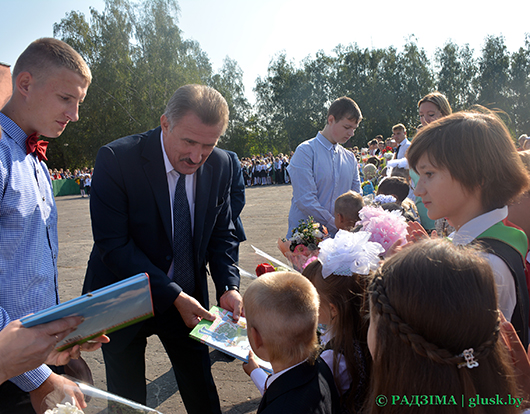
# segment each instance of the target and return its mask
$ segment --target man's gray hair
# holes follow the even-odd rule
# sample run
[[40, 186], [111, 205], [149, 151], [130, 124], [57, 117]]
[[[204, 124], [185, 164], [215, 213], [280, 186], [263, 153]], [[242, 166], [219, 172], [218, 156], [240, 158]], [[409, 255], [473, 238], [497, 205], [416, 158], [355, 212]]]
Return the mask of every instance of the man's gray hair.
[[229, 118], [229, 111], [227, 103], [224, 97], [215, 89], [204, 85], [194, 84], [181, 86], [173, 95], [168, 102], [164, 115], [168, 118], [171, 130], [179, 120], [191, 111], [200, 119], [203, 124], [211, 126], [223, 123], [223, 134], [227, 127]]

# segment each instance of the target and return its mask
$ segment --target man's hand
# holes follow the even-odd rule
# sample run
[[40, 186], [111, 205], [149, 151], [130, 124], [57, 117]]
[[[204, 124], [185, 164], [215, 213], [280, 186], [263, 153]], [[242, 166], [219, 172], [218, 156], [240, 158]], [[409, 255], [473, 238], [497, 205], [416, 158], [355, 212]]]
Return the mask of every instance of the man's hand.
[[198, 324], [200, 320], [205, 319], [212, 321], [214, 321], [216, 317], [205, 309], [202, 306], [196, 299], [190, 296], [183, 292], [182, 291], [174, 302], [175, 306], [179, 312], [184, 322], [188, 328], [192, 329]]
[[0, 333], [0, 383], [6, 380], [29, 370], [36, 368], [46, 361], [48, 356], [52, 351], [56, 353], [58, 359], [66, 358], [68, 351], [64, 351], [66, 354], [56, 352], [54, 349], [57, 343], [63, 339], [75, 329], [82, 321], [82, 317], [67, 317], [59, 320], [29, 328], [24, 328], [19, 320], [11, 321]]
[[242, 298], [240, 294], [237, 290], [228, 290], [221, 296], [220, 301], [220, 307], [229, 311], [233, 312], [233, 320], [238, 321], [240, 316], [244, 316], [242, 312]]
[[80, 345], [76, 345], [73, 347], [66, 350], [60, 352], [53, 350], [49, 355], [45, 362], [46, 364], [59, 366], [68, 364], [71, 359], [78, 359], [82, 351], [85, 352], [92, 352], [100, 349], [103, 343], [108, 343], [111, 339], [105, 335], [100, 336], [95, 338]]
[[32, 405], [37, 414], [43, 414], [48, 408], [52, 408], [58, 403], [65, 401], [65, 396], [72, 403], [76, 405], [80, 409], [84, 409], [87, 405], [84, 399], [84, 395], [75, 383], [59, 375], [52, 373], [48, 379], [42, 383], [40, 387], [29, 393]]

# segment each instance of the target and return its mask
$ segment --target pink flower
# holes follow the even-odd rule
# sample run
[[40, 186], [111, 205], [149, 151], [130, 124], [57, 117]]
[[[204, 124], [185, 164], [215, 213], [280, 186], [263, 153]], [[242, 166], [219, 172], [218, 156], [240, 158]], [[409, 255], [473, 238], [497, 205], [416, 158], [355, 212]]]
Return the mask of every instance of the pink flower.
[[396, 241], [401, 239], [404, 242], [406, 242], [407, 230], [407, 225], [406, 220], [399, 211], [387, 211], [380, 207], [367, 206], [360, 210], [359, 215], [361, 219], [359, 223], [363, 225], [363, 230], [371, 233], [370, 241], [380, 243], [385, 250], [385, 254]]
[[309, 249], [304, 245], [300, 244], [296, 246], [294, 250], [294, 253], [305, 255], [306, 255], [309, 253]]

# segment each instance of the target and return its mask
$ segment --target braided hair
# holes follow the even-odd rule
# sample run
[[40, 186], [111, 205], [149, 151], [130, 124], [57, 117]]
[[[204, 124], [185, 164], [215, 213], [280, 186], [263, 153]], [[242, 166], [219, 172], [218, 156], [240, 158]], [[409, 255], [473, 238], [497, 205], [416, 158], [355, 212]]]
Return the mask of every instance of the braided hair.
[[[371, 323], [370, 330], [374, 330], [375, 344], [371, 349], [373, 360], [371, 395], [367, 400], [368, 412], [375, 413], [381, 410], [375, 403], [375, 397], [381, 394], [400, 396], [400, 400], [384, 407], [384, 413], [414, 412], [429, 413], [446, 412], [501, 413], [516, 412], [513, 406], [483, 406], [471, 408], [468, 400], [477, 395], [488, 397], [517, 395], [508, 354], [499, 340], [499, 317], [494, 276], [489, 265], [475, 248], [456, 246], [446, 240], [426, 240], [402, 251], [386, 261], [374, 276], [368, 289], [371, 312]], [[403, 403], [403, 396], [408, 396], [408, 403], [412, 395], [445, 396], [447, 404], [431, 404], [413, 407]], [[474, 358], [479, 364], [477, 368], [459, 367], [465, 360], [461, 353], [469, 348], [473, 349]]]

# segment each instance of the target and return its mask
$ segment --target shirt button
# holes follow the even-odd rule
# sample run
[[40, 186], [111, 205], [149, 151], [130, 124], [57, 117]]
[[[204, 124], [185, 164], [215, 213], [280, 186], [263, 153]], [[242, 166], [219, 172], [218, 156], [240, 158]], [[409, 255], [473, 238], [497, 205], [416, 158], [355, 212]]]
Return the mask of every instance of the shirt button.
[[42, 200], [45, 201], [45, 197], [43, 195]]

